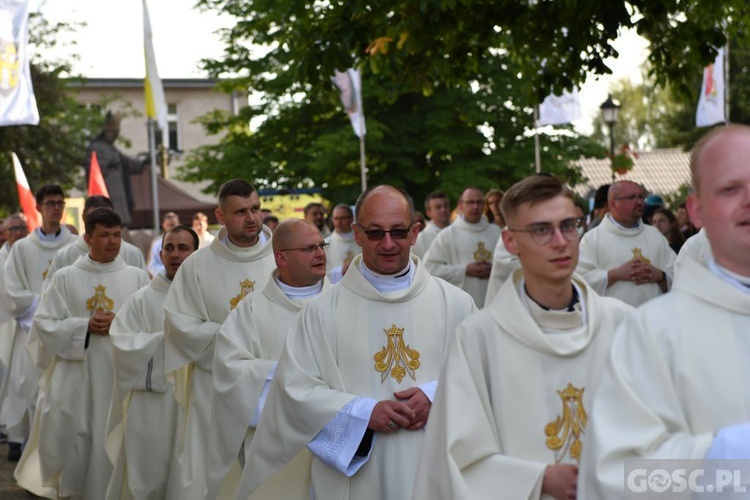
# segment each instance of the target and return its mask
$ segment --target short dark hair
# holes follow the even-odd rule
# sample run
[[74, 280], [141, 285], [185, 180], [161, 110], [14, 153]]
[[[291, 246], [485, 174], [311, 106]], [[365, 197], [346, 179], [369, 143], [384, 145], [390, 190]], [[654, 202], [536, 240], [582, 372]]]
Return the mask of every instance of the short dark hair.
[[278, 217], [277, 217], [273, 215], [269, 215], [263, 218], [263, 224], [266, 225], [267, 225], [268, 222], [274, 222], [278, 223], [279, 221]]
[[597, 189], [595, 193], [593, 209], [599, 209], [608, 206], [608, 194], [611, 184], [604, 184]]
[[99, 207], [93, 209], [89, 212], [87, 214], [84, 221], [85, 227], [85, 234], [90, 236], [92, 235], [97, 224], [101, 225], [107, 228], [109, 228], [122, 225], [120, 216], [112, 210], [105, 207]]
[[346, 210], [349, 216], [353, 217], [353, 211], [350, 205], [343, 203], [341, 203], [334, 206], [332, 211], [334, 211], [338, 209], [341, 209]]
[[109, 198], [105, 196], [101, 195], [94, 195], [87, 198], [84, 204], [83, 210], [83, 214], [87, 214], [91, 210], [95, 208], [101, 208], [99, 207], [108, 208], [114, 210], [113, 204]]
[[521, 205], [527, 203], [534, 205], [541, 202], [549, 200], [558, 196], [563, 196], [568, 198], [575, 204], [574, 193], [556, 177], [545, 174], [537, 174], [528, 177], [514, 184], [510, 189], [506, 191], [501, 202], [501, 211], [506, 222], [516, 213]]
[[429, 203], [434, 199], [445, 199], [446, 201], [450, 201], [447, 195], [443, 192], [439, 191], [435, 191], [433, 192], [432, 192], [426, 196], [424, 202], [424, 206], [425, 210], [429, 210]]
[[401, 194], [407, 202], [410, 213], [410, 223], [414, 223], [416, 221], [414, 201], [408, 193], [404, 190], [395, 186], [382, 184], [384, 185], [373, 186], [367, 189], [359, 196], [355, 204], [355, 223], [359, 223], [362, 205], [373, 191], [377, 188], [384, 187], [392, 188]]
[[245, 198], [249, 197], [256, 192], [256, 188], [248, 182], [242, 179], [235, 178], [224, 183], [219, 190], [218, 199], [219, 205], [223, 205], [230, 196], [239, 196]]
[[191, 236], [193, 241], [194, 251], [198, 250], [200, 242], [199, 238], [196, 232], [192, 228], [182, 224], [173, 227], [163, 233], [162, 238], [162, 248], [164, 243], [164, 239], [167, 234], [179, 232], [188, 232]]
[[322, 211], [323, 209], [323, 204], [318, 202], [310, 202], [304, 207], [303, 212], [304, 216], [307, 216], [311, 209], [316, 208], [316, 207], [321, 209]]
[[45, 197], [57, 195], [65, 197], [64, 193], [62, 189], [59, 185], [53, 184], [48, 184], [41, 187], [35, 194], [35, 199], [37, 204], [41, 205]]

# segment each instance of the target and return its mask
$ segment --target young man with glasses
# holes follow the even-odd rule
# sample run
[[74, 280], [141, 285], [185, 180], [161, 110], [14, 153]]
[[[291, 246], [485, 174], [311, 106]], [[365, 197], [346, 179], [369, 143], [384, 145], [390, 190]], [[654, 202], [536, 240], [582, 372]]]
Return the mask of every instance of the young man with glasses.
[[598, 226], [586, 233], [581, 241], [579, 272], [584, 279], [601, 294], [617, 298], [635, 307], [668, 291], [674, 273], [673, 269], [676, 256], [665, 237], [654, 227], [644, 224], [641, 220], [644, 208], [645, 197], [642, 186], [630, 181], [618, 181], [610, 187], [608, 195], [609, 212]]
[[500, 227], [489, 223], [484, 215], [484, 197], [481, 190], [469, 186], [462, 194], [458, 204], [461, 215], [449, 226], [440, 232], [430, 246], [424, 259], [425, 266], [432, 275], [443, 279], [461, 288], [470, 294], [479, 308], [484, 308], [489, 276], [491, 272], [494, 249], [500, 236]]
[[522, 267], [514, 272], [491, 302], [459, 325], [455, 342], [447, 353], [440, 381], [451, 381], [439, 385], [420, 460], [414, 499], [529, 499], [550, 498], [575, 500], [576, 496], [578, 464], [586, 447], [587, 414], [607, 356], [613, 330], [633, 309], [620, 301], [600, 296], [573, 272], [577, 264], [580, 223], [571, 191], [553, 176], [535, 175], [517, 183], [507, 191], [500, 205], [507, 225], [502, 234], [506, 250], [517, 256]]
[[0, 416], [0, 424], [6, 425], [9, 438], [9, 460], [17, 461], [20, 457], [22, 443], [28, 438], [36, 404], [39, 373], [26, 349], [31, 323], [43, 290], [43, 283], [53, 259], [57, 251], [75, 242], [76, 237], [61, 223], [65, 205], [65, 197], [62, 189], [56, 185], [44, 185], [35, 193], [36, 209], [41, 215], [41, 226], [13, 245], [5, 265], [4, 279], [11, 312], [16, 320], [16, 332], [10, 366], [8, 391]]
[[358, 199], [355, 212], [355, 237], [363, 252], [354, 259], [343, 280], [306, 304], [287, 338], [247, 460], [238, 498], [243, 498], [260, 486], [255, 498], [315, 499], [410, 499], [414, 475], [441, 363], [459, 322], [476, 308], [470, 296], [452, 285], [431, 276], [409, 252], [417, 237], [413, 201], [402, 191], [390, 186], [379, 186], [365, 191]]

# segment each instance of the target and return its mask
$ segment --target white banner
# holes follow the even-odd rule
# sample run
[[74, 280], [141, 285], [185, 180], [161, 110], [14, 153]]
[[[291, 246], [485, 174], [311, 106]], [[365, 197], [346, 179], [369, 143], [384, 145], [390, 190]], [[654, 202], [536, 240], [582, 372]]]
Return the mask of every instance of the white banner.
[[39, 114], [34, 96], [30, 72], [27, 46], [28, 30], [29, 4], [28, 0], [0, 0], [0, 126], [17, 125], [37, 125], [39, 121]]
[[340, 99], [348, 114], [355, 134], [362, 139], [366, 134], [365, 120], [362, 103], [361, 88], [361, 77], [359, 71], [351, 68], [344, 72], [335, 71], [335, 76], [330, 78], [334, 84], [340, 91]]
[[146, 0], [143, 0], [144, 44], [146, 68], [145, 91], [146, 111], [147, 117], [156, 121], [163, 134], [167, 131], [168, 123], [168, 110], [162, 83], [158, 73], [152, 37], [152, 32], [149, 13], [147, 7]]
[[696, 114], [696, 126], [701, 127], [722, 123], [726, 121], [725, 110], [725, 92], [724, 69], [724, 48], [719, 49], [715, 62], [704, 69], [703, 81]]
[[574, 120], [581, 118], [582, 113], [578, 91], [577, 87], [573, 87], [572, 93], [564, 90], [562, 96], [552, 95], [547, 96], [539, 108], [539, 115], [538, 126], [551, 125], [561, 125], [570, 123]]

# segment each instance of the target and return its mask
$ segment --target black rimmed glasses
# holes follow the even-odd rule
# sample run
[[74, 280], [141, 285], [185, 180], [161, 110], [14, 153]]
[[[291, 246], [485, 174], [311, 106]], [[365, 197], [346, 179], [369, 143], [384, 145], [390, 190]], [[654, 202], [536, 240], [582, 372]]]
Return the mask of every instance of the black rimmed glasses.
[[390, 230], [375, 229], [367, 230], [360, 224], [355, 224], [361, 228], [364, 233], [370, 241], [379, 241], [384, 239], [386, 234], [390, 234], [391, 238], [395, 240], [402, 240], [407, 238], [412, 227], [415, 223], [411, 223], [407, 228], [394, 228]]
[[328, 247], [329, 243], [325, 242], [320, 243], [304, 247], [278, 250], [282, 252], [289, 251], [300, 251], [307, 254], [311, 254], [318, 250], [324, 251]]
[[583, 218], [571, 218], [561, 221], [558, 226], [551, 223], [545, 222], [536, 223], [528, 225], [526, 229], [507, 229], [512, 232], [524, 232], [529, 234], [531, 238], [536, 244], [543, 245], [547, 245], [552, 239], [556, 229], [559, 229], [564, 238], [570, 242], [574, 242], [580, 240], [580, 235], [578, 230], [582, 227], [583, 222]]

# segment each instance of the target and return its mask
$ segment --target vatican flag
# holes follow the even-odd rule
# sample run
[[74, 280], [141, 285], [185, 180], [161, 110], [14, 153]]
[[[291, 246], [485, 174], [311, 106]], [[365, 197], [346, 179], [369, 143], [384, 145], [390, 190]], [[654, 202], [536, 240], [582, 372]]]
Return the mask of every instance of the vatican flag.
[[156, 121], [159, 127], [163, 132], [167, 131], [167, 106], [162, 84], [158, 74], [152, 38], [152, 32], [150, 20], [147, 7], [146, 0], [143, 0], [144, 40], [146, 69], [145, 92], [146, 111], [147, 117]]
[[34, 96], [30, 72], [27, 46], [28, 32], [29, 0], [0, 0], [0, 126], [17, 125], [37, 125], [39, 121], [39, 114]]

